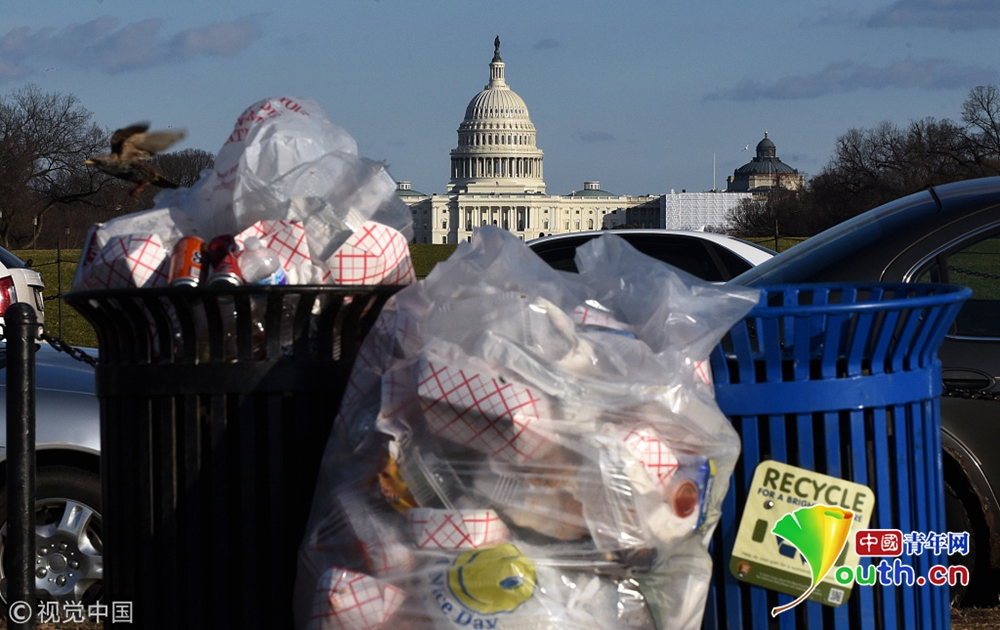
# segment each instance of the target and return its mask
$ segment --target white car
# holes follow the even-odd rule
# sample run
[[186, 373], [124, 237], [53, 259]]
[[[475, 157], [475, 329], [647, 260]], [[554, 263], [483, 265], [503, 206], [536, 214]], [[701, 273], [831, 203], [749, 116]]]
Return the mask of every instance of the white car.
[[734, 237], [710, 232], [654, 229], [623, 229], [619, 230], [579, 232], [549, 236], [531, 240], [526, 244], [552, 267], [561, 270], [577, 272], [574, 257], [576, 248], [587, 241], [605, 234], [614, 234], [622, 237], [639, 251], [710, 282], [725, 282], [777, 255], [774, 251]]
[[24, 302], [33, 307], [36, 313], [39, 324], [44, 324], [43, 279], [40, 273], [28, 267], [26, 263], [4, 248], [0, 247], [0, 319], [4, 314], [9, 306], [18, 302]]

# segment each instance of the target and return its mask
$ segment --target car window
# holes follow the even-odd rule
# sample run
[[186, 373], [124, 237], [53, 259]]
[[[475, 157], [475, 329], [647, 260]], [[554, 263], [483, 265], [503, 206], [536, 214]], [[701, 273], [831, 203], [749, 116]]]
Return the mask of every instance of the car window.
[[[728, 272], [728, 276], [726, 280], [737, 276], [753, 267], [752, 264], [727, 248], [720, 246], [716, 244], [712, 244], [711, 246]], [[769, 251], [764, 248], [760, 248]]]
[[672, 265], [707, 281], [718, 282], [730, 279], [723, 275], [715, 261], [710, 250], [702, 240], [678, 235], [644, 235], [627, 235], [627, 240], [640, 252]]
[[[620, 235], [641, 253], [672, 265], [707, 281], [718, 282], [727, 280], [750, 268], [750, 264], [723, 248], [714, 248], [709, 244], [698, 238], [687, 237], [682, 235], [659, 234], [624, 233]], [[565, 271], [578, 272], [574, 259], [576, 248], [594, 236], [569, 239], [563, 239], [551, 244], [544, 244], [533, 247], [537, 254], [553, 268]], [[725, 272], [720, 268], [720, 264], [724, 265], [729, 272]]]
[[0, 246], [0, 264], [9, 269], [14, 268], [26, 268], [26, 264], [13, 254]]
[[564, 239], [548, 244], [543, 244], [532, 248], [545, 262], [555, 269], [575, 273], [579, 273], [574, 259], [576, 248], [583, 243], [591, 239], [587, 238], [574, 238], [572, 239]]
[[964, 246], [960, 249], [936, 257], [932, 263], [917, 276], [917, 282], [944, 282], [966, 286], [973, 290], [973, 295], [962, 307], [955, 322], [953, 331], [956, 336], [1000, 338], [1000, 235], [993, 235]]

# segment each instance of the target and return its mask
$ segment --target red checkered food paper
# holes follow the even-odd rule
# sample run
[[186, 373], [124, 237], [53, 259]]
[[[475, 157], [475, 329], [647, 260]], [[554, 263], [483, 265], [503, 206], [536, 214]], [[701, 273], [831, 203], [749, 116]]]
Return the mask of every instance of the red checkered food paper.
[[330, 273], [324, 277], [324, 283], [343, 285], [376, 285], [380, 284], [397, 285], [413, 284], [415, 277], [406, 237], [396, 229], [368, 220], [326, 261]]
[[412, 508], [407, 513], [410, 533], [415, 545], [421, 549], [462, 550], [479, 548], [509, 541], [511, 533], [493, 510], [453, 510], [422, 508]]
[[516, 381], [504, 378], [489, 369], [485, 363], [471, 358], [446, 360], [432, 355], [426, 355], [418, 361], [417, 390], [427, 427], [436, 435], [511, 463], [521, 464], [544, 457], [554, 446], [554, 436], [542, 427], [550, 414], [550, 407], [544, 394]]
[[84, 270], [79, 289], [117, 289], [138, 287], [147, 288], [166, 286], [168, 277], [168, 254], [159, 236], [155, 234], [134, 234], [111, 237]]
[[635, 428], [624, 435], [623, 442], [628, 450], [642, 465], [660, 490], [664, 488], [679, 466], [678, 460], [674, 452], [667, 443], [649, 427]]
[[304, 227], [299, 221], [270, 220], [259, 221], [235, 236], [234, 240], [241, 250], [247, 238], [254, 236], [258, 237], [263, 245], [276, 253], [283, 268], [287, 271], [311, 261]]
[[319, 579], [313, 602], [313, 608], [307, 626], [308, 630], [374, 630], [383, 626], [402, 604], [406, 596], [404, 591], [388, 583], [373, 577], [345, 569], [334, 567], [324, 572]]

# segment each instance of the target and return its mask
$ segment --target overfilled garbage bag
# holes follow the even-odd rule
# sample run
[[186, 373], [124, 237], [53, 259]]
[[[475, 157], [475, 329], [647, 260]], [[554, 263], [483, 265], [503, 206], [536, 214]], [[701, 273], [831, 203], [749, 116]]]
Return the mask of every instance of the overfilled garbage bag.
[[299, 561], [295, 609], [298, 628], [637, 628], [698, 628], [712, 570], [707, 548], [739, 451], [739, 438], [715, 404], [707, 358], [724, 333], [757, 303], [758, 290], [712, 285], [637, 252], [618, 236], [602, 236], [577, 249], [578, 275], [553, 270], [511, 233], [485, 226], [426, 278], [394, 295], [361, 349], [328, 444]]
[[[331, 122], [319, 104], [309, 98], [271, 97], [252, 104], [237, 117], [232, 130], [217, 155], [213, 169], [205, 171], [192, 187], [161, 191], [152, 210], [120, 216], [92, 227], [87, 237], [73, 284], [74, 289], [155, 288], [175, 284], [171, 262], [182, 254], [175, 249], [182, 239], [197, 239], [199, 245], [193, 249], [188, 245], [181, 251], [197, 253], [193, 261], [201, 270], [182, 279], [187, 285], [209, 284], [232, 273], [230, 284], [327, 284], [350, 285], [409, 284], [415, 278], [406, 243], [412, 238], [412, 213], [395, 192], [395, 183], [383, 164], [359, 156], [356, 141], [341, 127]], [[230, 257], [237, 262], [251, 236], [257, 239], [281, 263], [283, 283], [244, 278], [238, 264], [220, 264]]]

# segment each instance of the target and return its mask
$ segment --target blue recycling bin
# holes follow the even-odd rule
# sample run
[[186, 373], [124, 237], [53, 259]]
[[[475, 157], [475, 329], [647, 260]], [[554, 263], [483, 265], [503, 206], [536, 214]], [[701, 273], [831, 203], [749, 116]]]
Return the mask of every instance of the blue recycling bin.
[[[951, 626], [948, 586], [855, 584], [846, 600], [835, 606], [808, 600], [773, 617], [771, 610], [796, 598], [736, 578], [730, 565], [740, 523], [749, 501], [761, 502], [760, 490], [748, 497], [755, 471], [761, 462], [778, 462], [866, 486], [875, 494], [867, 528], [927, 533], [946, 533], [938, 398], [941, 391], [941, 367], [936, 353], [964, 300], [972, 294], [969, 288], [938, 284], [862, 283], [793, 285], [764, 287], [759, 305], [730, 330], [711, 355], [718, 404], [742, 438], [742, 449], [712, 542], [713, 572], [702, 628], [736, 630], [746, 628], [848, 629], [865, 628], [947, 629]], [[931, 566], [947, 564], [947, 553], [928, 550], [918, 555], [899, 555], [900, 562], [913, 567], [914, 576], [926, 576]], [[772, 532], [754, 532], [761, 545], [782, 545]], [[867, 557], [860, 559], [861, 568], [875, 563]], [[740, 566], [739, 573], [752, 570], [749, 563]]]

